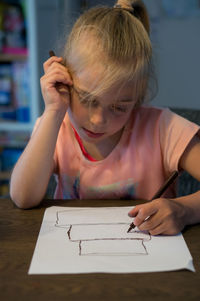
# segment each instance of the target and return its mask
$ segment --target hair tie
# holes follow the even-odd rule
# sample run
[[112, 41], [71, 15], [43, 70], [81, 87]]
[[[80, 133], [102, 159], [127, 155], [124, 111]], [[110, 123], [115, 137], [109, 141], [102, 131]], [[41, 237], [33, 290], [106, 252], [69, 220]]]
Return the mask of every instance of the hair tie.
[[114, 8], [117, 8], [122, 9], [127, 11], [133, 15], [134, 15], [134, 8], [132, 7], [124, 7], [120, 4], [116, 4], [115, 3]]
[[120, 4], [116, 4], [115, 3], [114, 8], [122, 8]]

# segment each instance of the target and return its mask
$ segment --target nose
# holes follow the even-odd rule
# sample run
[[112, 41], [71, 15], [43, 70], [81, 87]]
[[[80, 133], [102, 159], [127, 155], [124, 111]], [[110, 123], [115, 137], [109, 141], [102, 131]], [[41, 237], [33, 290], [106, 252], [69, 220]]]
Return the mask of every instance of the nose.
[[90, 120], [91, 124], [96, 125], [94, 126], [98, 126], [105, 125], [107, 121], [106, 118], [106, 113], [104, 109], [102, 107], [98, 106], [97, 108], [92, 108], [90, 111]]

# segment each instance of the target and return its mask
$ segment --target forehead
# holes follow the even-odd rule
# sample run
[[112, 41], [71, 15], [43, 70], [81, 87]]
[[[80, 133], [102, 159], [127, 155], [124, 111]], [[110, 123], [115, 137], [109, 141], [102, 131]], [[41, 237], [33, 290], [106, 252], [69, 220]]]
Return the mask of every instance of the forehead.
[[77, 71], [74, 75], [73, 78], [74, 84], [80, 86], [88, 91], [92, 91], [91, 92], [96, 89], [96, 88], [103, 80], [103, 75], [105, 71], [105, 68], [101, 65], [103, 64], [95, 63], [92, 65], [85, 66], [85, 68], [78, 70]]
[[[84, 69], [76, 73], [73, 78], [74, 86], [80, 90], [86, 92], [92, 96], [96, 96], [105, 98], [108, 97], [109, 99], [112, 98], [112, 100], [121, 98], [128, 99], [132, 99], [133, 97], [134, 86], [134, 82], [119, 78], [114, 79], [110, 80], [109, 77], [106, 79], [105, 72], [105, 68], [102, 63], [97, 63], [92, 66], [88, 66]], [[107, 84], [105, 81], [107, 80]]]

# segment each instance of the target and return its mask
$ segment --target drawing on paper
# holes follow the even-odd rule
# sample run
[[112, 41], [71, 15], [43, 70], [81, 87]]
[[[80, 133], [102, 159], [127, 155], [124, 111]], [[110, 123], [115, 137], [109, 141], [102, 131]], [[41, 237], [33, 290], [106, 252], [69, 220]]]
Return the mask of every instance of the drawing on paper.
[[[55, 226], [67, 229], [66, 239], [75, 244], [77, 244], [77, 251], [80, 256], [125, 256], [148, 255], [148, 251], [146, 243], [151, 240], [151, 235], [147, 232], [140, 231], [136, 229], [132, 229], [128, 234], [127, 230], [131, 224], [127, 222], [127, 216], [125, 216], [119, 220], [117, 217], [117, 212], [121, 208], [110, 208], [109, 206], [105, 215], [105, 212], [101, 218], [95, 216], [96, 209], [87, 208], [87, 214], [84, 216], [84, 209], [82, 209], [78, 212], [72, 209], [57, 211], [56, 216], [56, 221]], [[110, 221], [110, 210], [112, 210], [112, 215], [116, 210], [116, 220], [111, 222]], [[99, 211], [102, 208], [98, 208]]]

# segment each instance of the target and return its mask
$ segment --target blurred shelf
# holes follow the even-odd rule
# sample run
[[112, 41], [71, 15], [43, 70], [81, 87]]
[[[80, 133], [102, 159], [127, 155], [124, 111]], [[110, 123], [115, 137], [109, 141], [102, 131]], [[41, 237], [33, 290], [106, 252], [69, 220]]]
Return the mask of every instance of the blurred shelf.
[[33, 124], [31, 123], [26, 123], [11, 121], [4, 121], [0, 120], [0, 131], [27, 131], [31, 132], [33, 128]]
[[1, 140], [0, 142], [0, 147], [1, 149], [4, 148], [2, 149], [7, 148], [11, 149], [13, 148], [24, 149], [26, 146], [28, 142], [27, 140], [27, 142], [23, 142], [19, 141], [20, 142], [16, 141], [8, 142], [1, 143]]
[[8, 123], [0, 124], [0, 150], [6, 148], [21, 148], [23, 149], [27, 144], [30, 138], [30, 137], [32, 130], [32, 126], [31, 124], [17, 123], [19, 122], [13, 123], [15, 122], [11, 123], [10, 122]]
[[11, 171], [0, 171], [0, 180], [9, 180], [11, 175]]
[[0, 53], [0, 62], [6, 62], [21, 61], [26, 61], [28, 57], [28, 55], [22, 55], [12, 54], [8, 54]]

